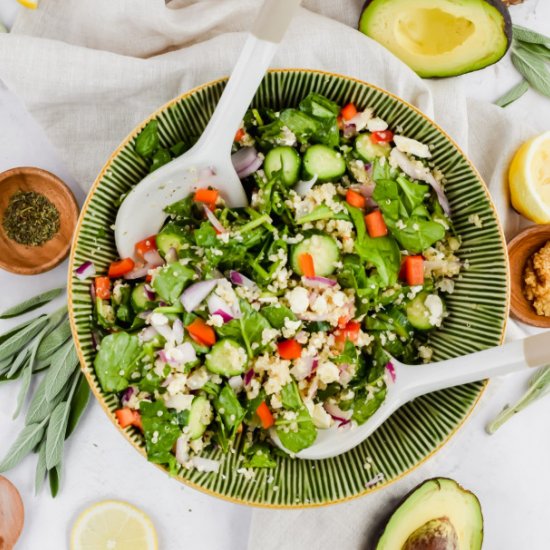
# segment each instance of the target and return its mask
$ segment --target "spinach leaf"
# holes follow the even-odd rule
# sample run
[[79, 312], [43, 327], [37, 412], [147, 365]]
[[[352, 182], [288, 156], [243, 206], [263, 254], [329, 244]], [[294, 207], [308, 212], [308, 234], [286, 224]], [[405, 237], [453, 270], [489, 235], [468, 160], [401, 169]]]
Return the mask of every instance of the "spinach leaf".
[[398, 227], [392, 220], [385, 220], [392, 233], [403, 248], [413, 253], [419, 253], [445, 237], [445, 229], [440, 223], [426, 220], [414, 216], [402, 221], [403, 227]]
[[172, 159], [169, 151], [160, 147], [154, 154], [152, 160], [152, 164], [150, 168], [150, 172], [152, 172], [171, 161]]
[[[387, 390], [385, 386], [381, 388], [375, 387], [374, 395], [365, 391], [358, 392], [353, 404], [353, 411], [352, 418], [360, 425], [370, 418], [377, 410], [383, 402], [385, 398]], [[371, 391], [374, 388], [370, 387]]]
[[163, 267], [159, 270], [154, 277], [152, 283], [152, 287], [161, 299], [169, 303], [175, 303], [180, 296], [186, 284], [192, 280], [195, 274], [193, 270], [176, 262]]
[[285, 409], [289, 410], [293, 417], [292, 419], [285, 418], [285, 412], [276, 420], [276, 432], [284, 447], [290, 451], [296, 453], [312, 445], [316, 438], [317, 432], [310, 415], [302, 400], [297, 386], [294, 381], [283, 387], [281, 393], [281, 400]]
[[[257, 311], [246, 301], [240, 300], [239, 302], [242, 315], [239, 320], [241, 328], [242, 340], [245, 344], [250, 356], [260, 353], [263, 348], [262, 343], [262, 333], [264, 329], [270, 329], [271, 326], [265, 317], [261, 313]], [[260, 346], [252, 353], [251, 345], [256, 343]]]
[[272, 327], [279, 330], [283, 328], [287, 319], [291, 321], [296, 321], [297, 319], [296, 315], [288, 308], [284, 306], [278, 305], [269, 305], [271, 306], [266, 306], [261, 309], [260, 312], [269, 323]]
[[317, 134], [321, 129], [321, 123], [317, 120], [302, 111], [295, 109], [284, 109], [280, 115], [280, 119], [296, 136], [300, 143], [307, 143], [313, 135]]
[[364, 238], [366, 231], [366, 227], [365, 222], [364, 215], [363, 211], [358, 208], [349, 205], [346, 201], [345, 205], [348, 211], [357, 234], [356, 238], [360, 241]]
[[365, 234], [364, 239], [355, 241], [355, 249], [357, 253], [363, 261], [372, 263], [376, 269], [383, 286], [389, 286], [396, 283], [401, 264], [401, 255], [399, 247], [396, 241], [391, 236], [372, 238]]
[[377, 203], [385, 219], [397, 220], [403, 214], [407, 215], [406, 211], [402, 211], [399, 193], [399, 188], [397, 182], [390, 179], [379, 179], [376, 183], [373, 193], [373, 198]]
[[403, 177], [397, 177], [397, 183], [401, 191], [402, 200], [409, 214], [412, 214], [420, 206], [422, 206], [427, 194], [429, 193], [430, 187], [426, 185], [412, 182]]
[[246, 412], [239, 402], [235, 393], [229, 385], [225, 385], [214, 400], [214, 406], [227, 432], [229, 440], [234, 436], [238, 427], [244, 419]]
[[146, 159], [152, 156], [159, 146], [158, 121], [152, 119], [144, 128], [138, 136], [135, 143], [135, 150], [142, 158]]
[[123, 390], [128, 387], [130, 377], [138, 368], [138, 362], [141, 356], [140, 346], [138, 337], [124, 332], [119, 332], [106, 336], [102, 341], [94, 361], [94, 367], [102, 388], [106, 392], [118, 392]]
[[193, 194], [191, 194], [185, 198], [178, 201], [168, 206], [164, 210], [164, 212], [173, 216], [186, 219], [193, 219], [193, 208], [194, 204], [193, 198]]
[[161, 464], [174, 462], [174, 457], [171, 452], [176, 441], [181, 434], [181, 428], [177, 425], [177, 420], [174, 414], [169, 412], [163, 401], [156, 401], [154, 402], [141, 402], [140, 409], [148, 457], [150, 461]]
[[374, 181], [377, 183], [381, 180], [387, 180], [391, 179], [391, 167], [384, 157], [384, 160], [378, 159], [375, 160], [372, 167], [373, 168], [373, 172], [372, 176]]
[[265, 444], [257, 443], [252, 445], [244, 451], [245, 457], [243, 464], [244, 467], [249, 468], [275, 468], [277, 464], [273, 457], [270, 448]]
[[201, 247], [208, 248], [215, 247], [221, 244], [221, 240], [217, 239], [217, 235], [216, 231], [210, 222], [205, 221], [198, 228], [193, 231], [194, 238], [196, 245]]
[[300, 110], [317, 118], [334, 118], [338, 116], [340, 112], [340, 105], [317, 93], [311, 92], [300, 102], [299, 106]]

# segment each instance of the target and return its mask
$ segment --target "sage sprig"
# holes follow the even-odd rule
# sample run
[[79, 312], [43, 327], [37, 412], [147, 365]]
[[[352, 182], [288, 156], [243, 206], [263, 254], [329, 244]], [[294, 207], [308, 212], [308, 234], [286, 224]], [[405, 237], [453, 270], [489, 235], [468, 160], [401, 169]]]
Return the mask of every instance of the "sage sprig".
[[[31, 389], [32, 377], [45, 370], [31, 398], [26, 414], [24, 427], [0, 463], [0, 473], [17, 466], [31, 452], [38, 452], [35, 483], [36, 491], [40, 490], [47, 476], [52, 496], [56, 496], [60, 487], [64, 442], [75, 430], [89, 401], [90, 392], [87, 382], [78, 369], [78, 359], [72, 339], [66, 306], [52, 313], [40, 315], [19, 325], [0, 336], [0, 383], [21, 379], [14, 418], [22, 411]], [[45, 305], [62, 293], [64, 289], [54, 289], [25, 301], [0, 314], [0, 319], [16, 317]]]
[[550, 38], [540, 33], [518, 25], [513, 25], [513, 39], [511, 49], [511, 58], [514, 66], [522, 76], [522, 81], [497, 100], [496, 104], [502, 107], [509, 105], [521, 97], [531, 87], [543, 95], [550, 97], [550, 71], [548, 65], [550, 61]]

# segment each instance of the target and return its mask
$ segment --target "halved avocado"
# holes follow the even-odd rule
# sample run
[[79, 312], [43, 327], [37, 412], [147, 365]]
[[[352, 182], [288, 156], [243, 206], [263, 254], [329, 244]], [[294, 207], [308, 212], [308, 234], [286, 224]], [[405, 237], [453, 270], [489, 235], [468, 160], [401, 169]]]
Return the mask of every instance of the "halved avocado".
[[395, 510], [388, 521], [377, 543], [375, 550], [481, 550], [483, 537], [483, 518], [480, 503], [474, 494], [466, 490], [453, 480], [446, 478], [435, 478], [426, 481], [413, 490]]
[[458, 75], [477, 70], [497, 62], [508, 51], [512, 38], [512, 24], [508, 10], [501, 0], [366, 0], [359, 22], [359, 30], [384, 46], [423, 77], [444, 77]]

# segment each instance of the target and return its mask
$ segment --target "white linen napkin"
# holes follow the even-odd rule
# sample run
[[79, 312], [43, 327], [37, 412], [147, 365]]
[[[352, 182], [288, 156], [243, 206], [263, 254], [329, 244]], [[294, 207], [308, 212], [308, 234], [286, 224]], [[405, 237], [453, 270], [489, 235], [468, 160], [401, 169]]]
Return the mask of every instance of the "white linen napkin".
[[[90, 187], [105, 160], [130, 130], [160, 105], [185, 90], [230, 72], [260, 1], [256, 0], [172, 0], [166, 8], [164, 0], [109, 0], [42, 0], [38, 11], [21, 13], [10, 35], [0, 35], [0, 75], [24, 102], [46, 132], [83, 189]], [[354, 29], [364, 0], [306, 0], [276, 56], [274, 67], [315, 68], [345, 74], [374, 83], [406, 99], [437, 121], [467, 152], [489, 186], [508, 237], [517, 232], [521, 219], [510, 208], [505, 187], [505, 174], [510, 157], [522, 141], [543, 130], [540, 123], [525, 124], [524, 117], [512, 116], [497, 107], [464, 97], [461, 80], [424, 81], [384, 49]], [[398, 483], [364, 498], [325, 509], [279, 512], [271, 510], [255, 512], [250, 535], [249, 549], [276, 550], [312, 547], [319, 549], [359, 549], [372, 539], [373, 528], [395, 498], [429, 475], [438, 471], [438, 456]], [[481, 436], [477, 433], [459, 434], [449, 445], [476, 445]]]

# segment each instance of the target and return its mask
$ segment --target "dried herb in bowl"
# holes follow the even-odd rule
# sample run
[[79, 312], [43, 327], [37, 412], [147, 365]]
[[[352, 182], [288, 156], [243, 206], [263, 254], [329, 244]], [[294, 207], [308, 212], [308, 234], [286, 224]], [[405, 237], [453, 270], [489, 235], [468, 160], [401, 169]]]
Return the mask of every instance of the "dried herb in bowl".
[[60, 215], [56, 207], [42, 194], [35, 192], [25, 192], [19, 191], [11, 196], [3, 217], [3, 226], [8, 238], [20, 244], [30, 246], [40, 246], [51, 240], [59, 230], [60, 224]]

